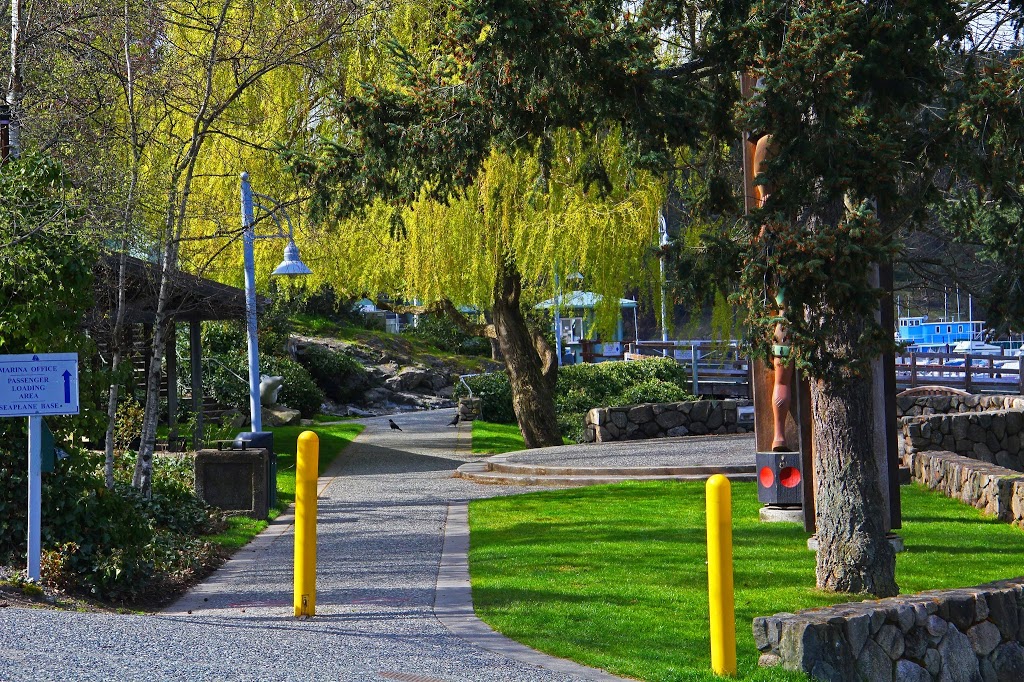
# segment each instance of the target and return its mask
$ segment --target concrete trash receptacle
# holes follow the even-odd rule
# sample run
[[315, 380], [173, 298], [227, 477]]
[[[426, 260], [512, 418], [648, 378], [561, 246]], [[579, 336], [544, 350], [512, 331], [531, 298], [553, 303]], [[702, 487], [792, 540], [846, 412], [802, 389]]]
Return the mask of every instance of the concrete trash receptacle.
[[228, 511], [241, 513], [256, 519], [266, 519], [269, 512], [267, 487], [269, 483], [267, 474], [269, 453], [266, 449], [228, 450], [205, 449], [197, 452], [195, 459], [195, 486], [197, 495], [208, 504]]

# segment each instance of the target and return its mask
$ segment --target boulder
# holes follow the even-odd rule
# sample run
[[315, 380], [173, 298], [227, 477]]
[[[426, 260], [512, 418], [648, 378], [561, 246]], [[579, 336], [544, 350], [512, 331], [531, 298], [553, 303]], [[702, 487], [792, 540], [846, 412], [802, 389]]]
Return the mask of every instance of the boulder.
[[298, 425], [301, 419], [301, 413], [297, 410], [292, 409], [282, 405], [262, 406], [262, 421], [264, 425], [271, 426], [279, 426]]

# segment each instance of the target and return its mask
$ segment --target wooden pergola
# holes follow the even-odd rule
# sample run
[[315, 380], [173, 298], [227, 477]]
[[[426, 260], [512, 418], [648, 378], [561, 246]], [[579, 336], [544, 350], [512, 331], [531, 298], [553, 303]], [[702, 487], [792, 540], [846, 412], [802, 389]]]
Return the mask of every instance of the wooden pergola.
[[[178, 323], [187, 323], [189, 327], [189, 343], [191, 368], [191, 402], [197, 422], [192, 444], [197, 447], [202, 443], [204, 427], [203, 400], [201, 322], [209, 321], [244, 320], [246, 311], [244, 290], [176, 270], [171, 276], [171, 295], [167, 309], [169, 317], [165, 355], [168, 410], [169, 442], [177, 437], [177, 413], [178, 403], [177, 382], [176, 329]], [[136, 340], [142, 341], [142, 356], [148, 373], [151, 350], [152, 327], [155, 321], [160, 280], [160, 264], [129, 256], [126, 261], [125, 298], [125, 348], [133, 349]], [[109, 345], [116, 308], [120, 255], [108, 254], [100, 257], [94, 267], [96, 304], [89, 326], [101, 347]], [[258, 309], [266, 305], [267, 299], [257, 298]], [[141, 326], [141, 336], [136, 335]]]

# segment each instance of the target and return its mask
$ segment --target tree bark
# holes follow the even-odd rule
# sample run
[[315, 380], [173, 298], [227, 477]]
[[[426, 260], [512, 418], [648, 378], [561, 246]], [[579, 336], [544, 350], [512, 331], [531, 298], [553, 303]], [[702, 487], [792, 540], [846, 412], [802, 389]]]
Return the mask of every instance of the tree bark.
[[539, 354], [541, 345], [548, 346], [541, 337], [540, 344], [530, 330], [520, 308], [521, 276], [512, 257], [507, 256], [499, 263], [494, 292], [493, 319], [496, 339], [505, 362], [511, 386], [513, 407], [527, 448], [561, 445], [562, 440], [555, 412], [554, 395], [557, 367], [553, 352]]
[[[885, 534], [885, 499], [883, 495], [881, 475], [874, 452], [874, 399], [871, 375], [869, 371], [863, 375], [842, 377], [839, 381], [815, 380], [811, 382], [814, 428], [815, 463], [814, 468], [817, 536], [819, 545], [816, 570], [818, 589], [836, 592], [867, 593], [880, 597], [898, 595], [895, 573], [895, 553]], [[854, 320], [841, 325], [835, 338], [824, 342], [851, 349], [862, 331]], [[829, 311], [841, 318], [837, 311]]]

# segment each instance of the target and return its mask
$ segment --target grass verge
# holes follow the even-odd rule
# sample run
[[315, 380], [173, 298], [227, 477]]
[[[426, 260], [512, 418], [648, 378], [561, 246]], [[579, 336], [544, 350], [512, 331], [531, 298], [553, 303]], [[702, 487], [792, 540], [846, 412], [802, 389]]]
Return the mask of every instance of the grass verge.
[[[498, 631], [539, 650], [631, 677], [660, 681], [720, 679], [710, 673], [706, 563], [705, 500], [703, 483], [628, 483], [474, 501], [470, 507], [471, 538], [470, 567], [477, 615]], [[760, 524], [754, 483], [733, 483], [735, 588], [739, 678], [745, 680], [804, 680], [805, 676], [776, 669], [759, 669], [750, 625], [753, 617], [847, 601], [850, 597], [815, 591], [814, 554], [806, 550], [806, 534], [795, 524]], [[982, 516], [977, 510], [916, 486], [902, 488], [905, 552], [898, 555], [897, 576], [902, 593], [973, 585], [1019, 575], [1024, 536], [1021, 530]]]
[[476, 419], [472, 424], [472, 454], [499, 454], [507, 452], [521, 450], [525, 448], [524, 440], [517, 424], [503, 424], [488, 422]]
[[[498, 454], [525, 449], [525, 443], [517, 424], [505, 424], [474, 420], [472, 430], [472, 454]], [[574, 444], [572, 440], [563, 437], [563, 443], [567, 445]]]

